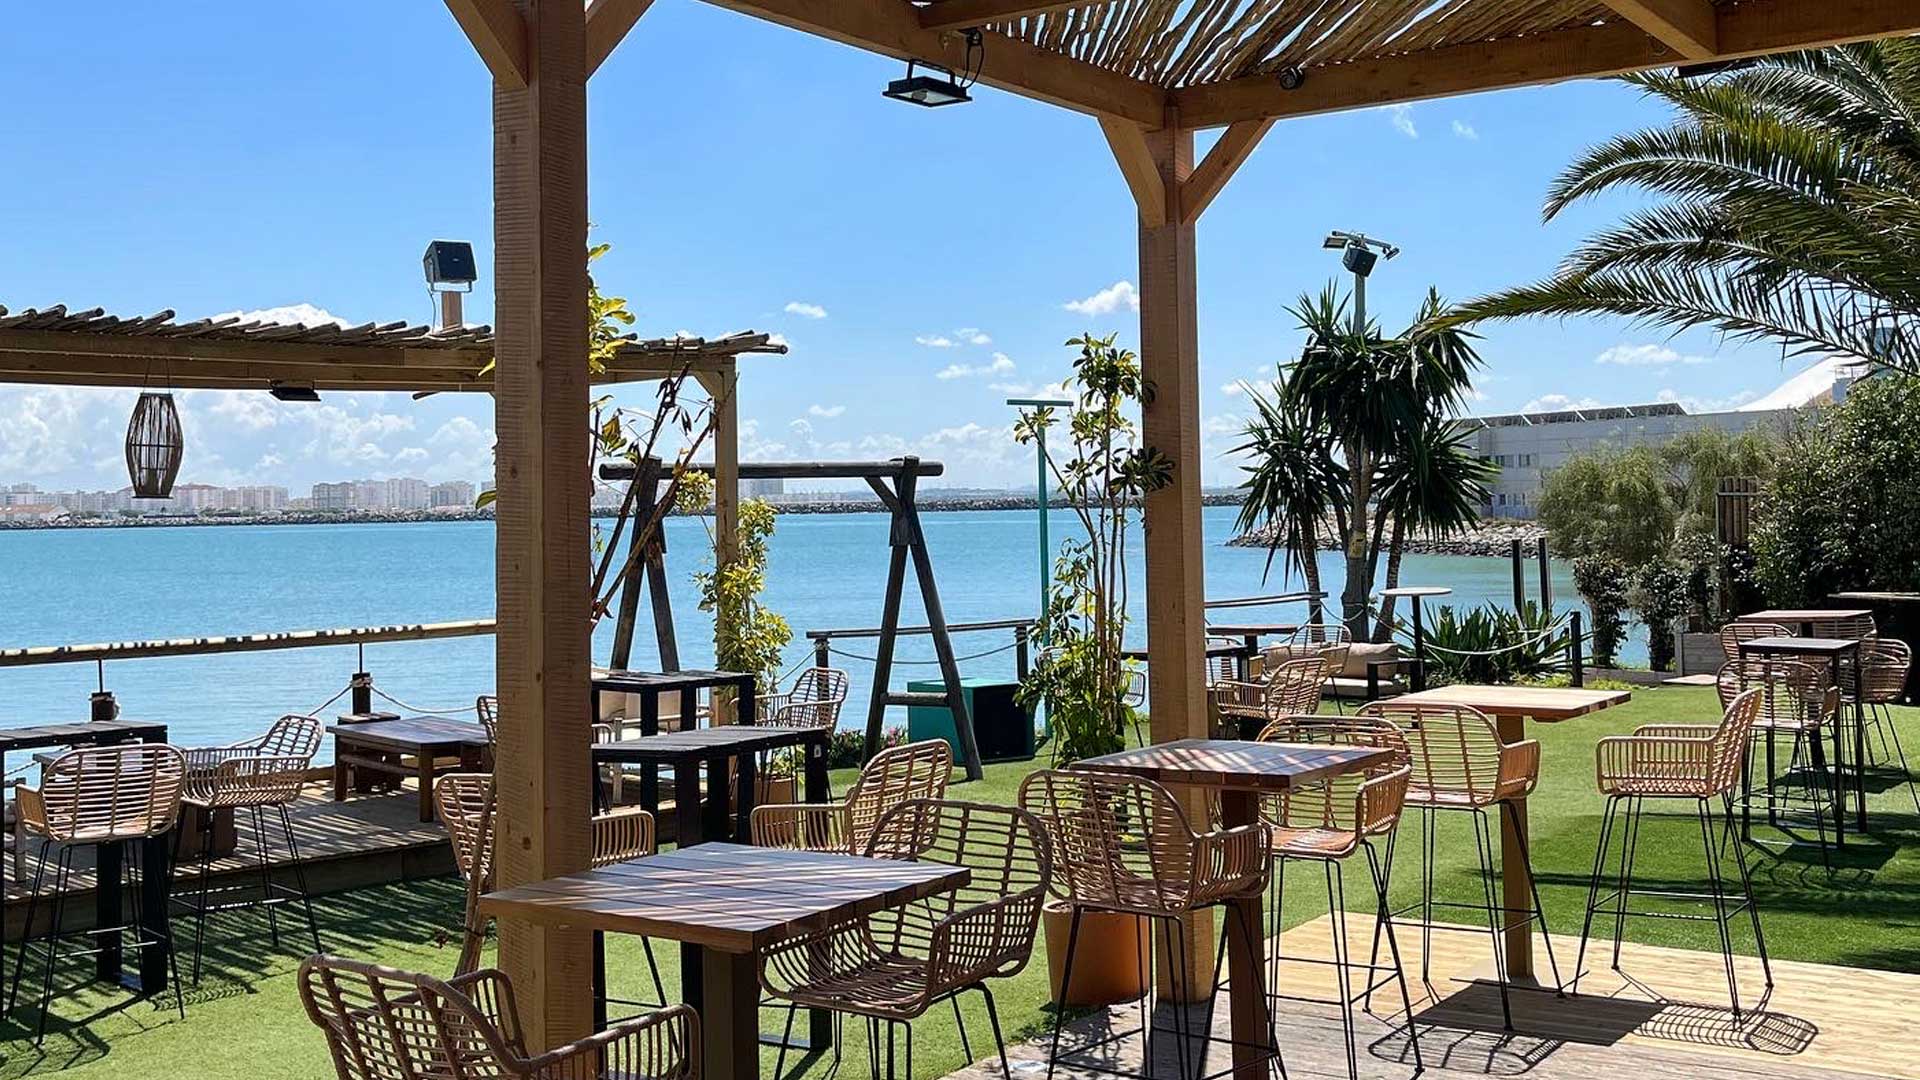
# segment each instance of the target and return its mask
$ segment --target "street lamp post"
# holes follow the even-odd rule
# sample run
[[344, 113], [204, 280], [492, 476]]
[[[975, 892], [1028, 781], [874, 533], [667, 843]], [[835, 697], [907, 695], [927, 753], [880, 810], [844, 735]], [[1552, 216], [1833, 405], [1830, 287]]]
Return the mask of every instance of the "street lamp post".
[[[1035, 425], [1037, 472], [1037, 504], [1039, 519], [1039, 596], [1041, 619], [1039, 630], [1042, 648], [1049, 644], [1049, 630], [1044, 617], [1047, 603], [1051, 556], [1049, 537], [1048, 460], [1046, 438], [1046, 425]], [[1018, 408], [1071, 408], [1072, 401], [1064, 399], [1025, 398], [1008, 398], [1005, 404]]]
[[1401, 250], [1396, 246], [1364, 234], [1333, 230], [1323, 241], [1323, 248], [1342, 250], [1342, 265], [1352, 273], [1354, 304], [1353, 327], [1356, 334], [1364, 334], [1366, 326], [1366, 282], [1377, 261], [1383, 257], [1391, 261]]

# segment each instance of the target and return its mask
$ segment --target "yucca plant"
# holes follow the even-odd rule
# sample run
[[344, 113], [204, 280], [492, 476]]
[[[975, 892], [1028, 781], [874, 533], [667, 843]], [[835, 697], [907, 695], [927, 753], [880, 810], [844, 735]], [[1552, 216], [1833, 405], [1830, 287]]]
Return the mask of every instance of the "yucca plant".
[[1589, 237], [1549, 279], [1463, 304], [1454, 317], [1465, 320], [1543, 315], [1616, 315], [1675, 329], [1710, 326], [1733, 338], [1778, 341], [1788, 350], [1842, 354], [1912, 372], [1920, 368], [1920, 345], [1911, 331], [1920, 303], [1920, 39], [1885, 40], [1761, 58], [1749, 66], [1698, 79], [1667, 71], [1623, 75], [1621, 80], [1672, 106], [1677, 114], [1670, 125], [1615, 137], [1585, 152], [1552, 186], [1544, 209], [1549, 221], [1580, 201], [1620, 189], [1636, 189], [1659, 200]]

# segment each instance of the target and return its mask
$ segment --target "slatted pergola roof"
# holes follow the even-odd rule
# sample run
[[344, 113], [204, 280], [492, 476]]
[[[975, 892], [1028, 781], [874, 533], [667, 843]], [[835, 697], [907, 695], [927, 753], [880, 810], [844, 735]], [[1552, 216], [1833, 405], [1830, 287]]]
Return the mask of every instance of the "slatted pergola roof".
[[[169, 386], [183, 388], [267, 389], [275, 382], [310, 384], [317, 390], [492, 392], [492, 372], [482, 372], [496, 351], [492, 327], [483, 325], [440, 330], [402, 321], [344, 326], [335, 323], [283, 324], [243, 320], [236, 316], [179, 322], [171, 309], [133, 318], [112, 315], [99, 308], [74, 311], [60, 305], [12, 312], [0, 305], [0, 382], [106, 386]], [[747, 353], [786, 353], [786, 346], [761, 333], [742, 332], [715, 338], [680, 337], [627, 341], [597, 383], [639, 382], [687, 370], [704, 376], [730, 371], [736, 356]]]

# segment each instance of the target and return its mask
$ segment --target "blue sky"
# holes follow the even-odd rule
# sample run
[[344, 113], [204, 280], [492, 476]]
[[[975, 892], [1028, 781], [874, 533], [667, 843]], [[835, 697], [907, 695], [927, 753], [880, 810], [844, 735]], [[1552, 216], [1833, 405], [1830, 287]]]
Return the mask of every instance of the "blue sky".
[[[1085, 329], [1136, 339], [1134, 208], [1093, 119], [983, 88], [970, 106], [925, 111], [878, 96], [901, 65], [689, 0], [660, 0], [591, 83], [589, 139], [594, 237], [615, 247], [596, 269], [604, 288], [629, 297], [647, 334], [758, 329], [784, 334], [792, 355], [746, 360], [741, 395], [748, 457], [925, 455], [948, 460], [950, 482], [999, 486], [1028, 482], [1031, 457], [1008, 438], [1005, 396], [1059, 379], [1071, 354], [1060, 342]], [[491, 267], [489, 78], [440, 2], [267, 5], [208, 1], [183, 5], [106, 4], [81, 15], [44, 4], [13, 12], [0, 45], [0, 99], [10, 103], [0, 191], [0, 303], [13, 309], [61, 303], [133, 315], [171, 306], [184, 317], [306, 304], [351, 321], [429, 318], [418, 255], [432, 237], [469, 239]], [[1549, 180], [1585, 145], [1662, 117], [1625, 87], [1588, 82], [1280, 123], [1199, 225], [1200, 324], [1209, 448], [1226, 449], [1245, 406], [1233, 384], [1270, 373], [1300, 340], [1283, 306], [1339, 269], [1318, 241], [1330, 227], [1364, 231], [1400, 243], [1405, 253], [1374, 273], [1369, 306], [1397, 329], [1429, 284], [1459, 298], [1534, 278], [1627, 202], [1596, 203], [1543, 226], [1537, 209]], [[493, 416], [485, 397], [329, 394], [323, 406], [279, 405], [260, 395], [188, 394], [186, 480], [283, 483], [299, 495], [314, 481], [396, 475], [480, 479], [488, 468]], [[1505, 412], [1537, 403], [1677, 400], [1705, 408], [1755, 397], [1786, 377], [1776, 350], [1592, 319], [1488, 327], [1477, 410]], [[0, 482], [118, 488], [128, 392], [0, 387]], [[467, 318], [490, 320], [492, 299], [484, 277]], [[1207, 481], [1230, 482], [1234, 464], [1213, 459]]]

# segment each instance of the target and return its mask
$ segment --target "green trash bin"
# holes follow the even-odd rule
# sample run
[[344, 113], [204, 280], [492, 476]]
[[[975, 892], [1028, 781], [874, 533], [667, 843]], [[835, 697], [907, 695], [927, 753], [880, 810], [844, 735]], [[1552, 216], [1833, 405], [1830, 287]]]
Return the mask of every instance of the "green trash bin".
[[[962, 697], [973, 724], [977, 744], [984, 762], [1031, 760], [1035, 755], [1035, 733], [1032, 713], [1014, 701], [1018, 683], [983, 677], [961, 679]], [[943, 739], [951, 746], [956, 763], [963, 758], [951, 710], [943, 706], [916, 706], [908, 707], [908, 734], [911, 741]], [[945, 682], [936, 679], [909, 681], [907, 691], [913, 693], [945, 693]]]

